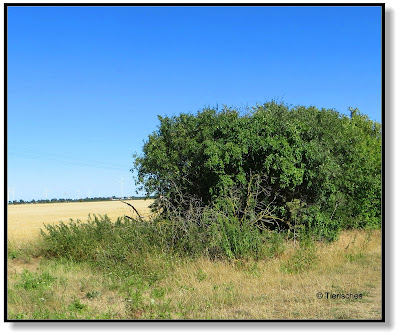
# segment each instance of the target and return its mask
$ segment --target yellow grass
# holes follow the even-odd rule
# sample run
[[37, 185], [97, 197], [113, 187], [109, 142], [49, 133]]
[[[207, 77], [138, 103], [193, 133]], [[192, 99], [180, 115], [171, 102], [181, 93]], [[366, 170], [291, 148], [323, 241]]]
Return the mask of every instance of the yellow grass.
[[[289, 249], [278, 259], [250, 262], [238, 265], [231, 262], [215, 262], [203, 259], [180, 266], [172, 277], [167, 278], [164, 283], [165, 287], [173, 287], [169, 296], [177, 305], [192, 306], [193, 310], [187, 314], [187, 318], [241, 319], [381, 319], [381, 231], [374, 231], [369, 242], [365, 232], [353, 230], [342, 233], [339, 240], [331, 244], [319, 244], [317, 250], [318, 259], [315, 268], [295, 274], [284, 273], [281, 269], [282, 264], [294, 251]], [[342, 293], [362, 294], [364, 298], [356, 300], [326, 298], [326, 292], [337, 294]], [[351, 260], [347, 255], [360, 253], [364, 254], [364, 258]], [[324, 295], [322, 299], [317, 298], [318, 291]]]
[[[7, 220], [8, 238], [10, 242], [19, 244], [33, 241], [39, 236], [40, 230], [44, 224], [49, 224], [58, 223], [61, 221], [67, 222], [71, 219], [87, 220], [89, 214], [99, 214], [103, 215], [107, 214], [112, 220], [125, 215], [132, 216], [131, 210], [129, 206], [119, 201], [104, 201], [100, 202], [82, 202], [60, 203], [34, 204], [8, 205], [8, 216]], [[150, 211], [148, 207], [154, 200], [127, 200], [127, 202], [133, 205], [143, 217], [150, 215]]]
[[[24, 268], [34, 273], [48, 272], [57, 279], [51, 290], [44, 298], [43, 306], [52, 311], [65, 311], [66, 307], [77, 300], [86, 305], [85, 314], [78, 314], [79, 318], [91, 318], [108, 313], [105, 317], [109, 318], [124, 319], [149, 318], [153, 299], [155, 308], [170, 300], [169, 307], [171, 319], [241, 319], [290, 320], [294, 319], [337, 320], [378, 320], [382, 317], [381, 286], [381, 231], [374, 231], [369, 238], [367, 232], [353, 230], [342, 233], [339, 240], [330, 244], [318, 243], [316, 267], [296, 274], [285, 273], [281, 268], [282, 264], [293, 255], [292, 243], [280, 258], [258, 261], [213, 261], [203, 258], [195, 260], [186, 259], [176, 264], [170, 274], [155, 285], [159, 288], [165, 288], [167, 295], [162, 298], [151, 298], [152, 287], [143, 293], [144, 305], [138, 309], [130, 309], [127, 303], [132, 297], [124, 294], [113, 285], [108, 274], [95, 271], [86, 265], [51, 262], [44, 259], [32, 259], [28, 261], [16, 258], [8, 261], [9, 286], [13, 287], [20, 280], [20, 275]], [[42, 308], [36, 301], [41, 298], [34, 291], [20, 290], [11, 290], [13, 297], [9, 307], [13, 313], [21, 312], [29, 317]], [[326, 298], [326, 292], [337, 294], [342, 293], [363, 294], [362, 299], [355, 300]], [[99, 296], [92, 299], [88, 298], [88, 292], [99, 292]], [[347, 256], [360, 254], [364, 256], [360, 258]], [[317, 298], [318, 291], [324, 295], [322, 299]]]

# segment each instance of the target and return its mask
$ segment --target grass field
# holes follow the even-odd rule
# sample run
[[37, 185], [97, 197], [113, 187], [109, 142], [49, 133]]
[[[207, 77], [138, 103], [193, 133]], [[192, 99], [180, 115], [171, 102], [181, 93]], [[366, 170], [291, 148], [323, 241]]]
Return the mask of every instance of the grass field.
[[[351, 230], [342, 232], [338, 241], [331, 243], [318, 242], [312, 251], [301, 249], [290, 241], [284, 242], [285, 250], [277, 257], [256, 260], [212, 261], [204, 257], [194, 258], [179, 258], [158, 254], [144, 254], [141, 259], [132, 259], [133, 271], [126, 275], [109, 269], [94, 268], [88, 263], [37, 256], [34, 247], [23, 247], [39, 238], [38, 231], [43, 223], [57, 222], [71, 217], [85, 219], [89, 213], [107, 214], [111, 217], [130, 215], [129, 207], [119, 202], [54, 204], [9, 206], [9, 233], [14, 242], [9, 244], [7, 301], [8, 303], [8, 319], [271, 319], [289, 320], [294, 319], [381, 320], [381, 230]], [[145, 215], [148, 202], [135, 202], [134, 206]], [[294, 267], [299, 271], [290, 271]]]

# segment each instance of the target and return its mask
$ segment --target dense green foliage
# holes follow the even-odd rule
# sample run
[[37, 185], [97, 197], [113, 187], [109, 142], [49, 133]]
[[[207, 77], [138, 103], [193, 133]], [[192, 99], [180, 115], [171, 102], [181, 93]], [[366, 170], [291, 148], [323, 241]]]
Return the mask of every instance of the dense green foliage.
[[173, 220], [165, 220], [160, 218], [154, 221], [133, 221], [127, 218], [118, 218], [114, 223], [106, 216], [90, 216], [86, 222], [74, 221], [52, 225], [46, 225], [42, 233], [42, 241], [41, 254], [50, 257], [64, 258], [78, 262], [89, 262], [103, 269], [144, 272], [153, 279], [162, 277], [164, 272], [157, 267], [150, 270], [151, 264], [146, 263], [146, 259], [162, 259], [163, 268], [175, 256], [204, 256], [214, 259], [219, 259], [274, 257], [279, 255], [283, 252], [282, 243], [282, 236], [274, 232], [265, 232], [261, 234], [252, 226], [238, 222], [238, 218], [225, 216], [220, 212], [209, 208], [205, 208], [199, 215], [194, 215], [189, 211], [179, 215]]
[[290, 108], [283, 104], [270, 102], [255, 107], [248, 113], [241, 113], [234, 109], [225, 108], [221, 111], [206, 108], [195, 115], [187, 114], [171, 117], [159, 117], [160, 123], [158, 130], [151, 134], [144, 146], [142, 156], [136, 156], [133, 171], [137, 171], [137, 182], [146, 192], [159, 198], [154, 206], [168, 217], [168, 207], [163, 199], [168, 199], [171, 208], [186, 210], [188, 202], [182, 202], [182, 196], [189, 196], [199, 201], [200, 206], [224, 209], [227, 203], [239, 204], [238, 221], [245, 215], [253, 178], [259, 177], [258, 189], [263, 189], [262, 195], [257, 192], [250, 200], [253, 207], [252, 215], [256, 218], [268, 208], [268, 215], [276, 219], [265, 222], [263, 214], [257, 222], [248, 218], [247, 222], [252, 222], [259, 227], [288, 229], [295, 238], [297, 229], [305, 228], [322, 238], [334, 239], [340, 228], [380, 226], [381, 218], [381, 129], [380, 124], [372, 121], [356, 109], [351, 109], [351, 118], [334, 111], [301, 106]]

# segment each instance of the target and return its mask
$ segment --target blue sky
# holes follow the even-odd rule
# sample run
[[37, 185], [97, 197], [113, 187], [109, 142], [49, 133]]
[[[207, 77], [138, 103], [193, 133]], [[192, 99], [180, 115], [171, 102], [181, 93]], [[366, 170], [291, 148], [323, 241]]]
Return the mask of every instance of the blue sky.
[[348, 106], [357, 107], [375, 121], [381, 121], [381, 7], [8, 7], [8, 188], [14, 188], [14, 200], [44, 199], [46, 187], [48, 199], [121, 195], [120, 179], [124, 179], [124, 196], [135, 195], [136, 187], [132, 179], [133, 153], [140, 153], [147, 136], [158, 128], [157, 115], [170, 116], [182, 113], [194, 113], [206, 106], [226, 105], [242, 108], [275, 99], [290, 104], [333, 108], [346, 115]]

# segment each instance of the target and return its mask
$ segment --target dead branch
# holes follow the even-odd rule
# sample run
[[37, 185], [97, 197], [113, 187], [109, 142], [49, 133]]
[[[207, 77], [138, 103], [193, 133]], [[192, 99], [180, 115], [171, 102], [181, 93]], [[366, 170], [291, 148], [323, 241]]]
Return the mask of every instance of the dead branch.
[[[121, 202], [126, 204], [132, 208], [138, 216], [140, 221], [142, 221], [142, 218], [139, 213], [133, 205], [121, 200], [120, 200]], [[133, 218], [126, 216], [127, 217], [133, 220]]]

